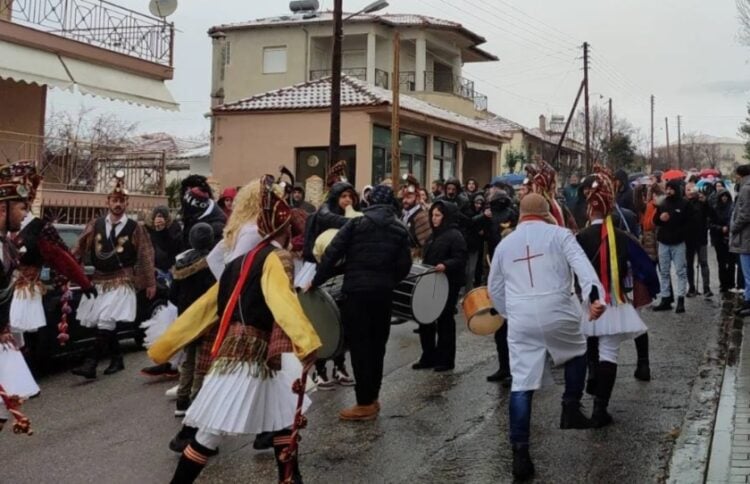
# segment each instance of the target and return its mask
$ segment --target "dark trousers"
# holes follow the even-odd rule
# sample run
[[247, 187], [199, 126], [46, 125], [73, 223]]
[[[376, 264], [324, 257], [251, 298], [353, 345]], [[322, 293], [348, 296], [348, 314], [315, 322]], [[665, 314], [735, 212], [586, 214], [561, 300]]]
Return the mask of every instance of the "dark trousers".
[[478, 252], [478, 256], [476, 265], [475, 269], [474, 282], [474, 287], [479, 287], [484, 284], [485, 274], [485, 247], [483, 242]]
[[726, 241], [722, 240], [715, 243], [714, 248], [715, 246], [717, 261], [720, 285], [721, 290], [727, 290], [733, 288], [735, 285], [735, 267], [736, 263], [734, 255], [729, 252], [729, 247]]
[[499, 362], [499, 368], [501, 372], [510, 373], [509, 358], [509, 352], [507, 339], [508, 329], [508, 323], [507, 320], [500, 329], [496, 331], [494, 336]]
[[358, 405], [369, 405], [378, 399], [383, 373], [384, 359], [386, 351], [386, 345], [389, 337], [392, 300], [392, 292], [385, 293], [350, 293], [343, 305], [342, 317], [345, 325], [349, 343], [351, 363], [356, 383], [355, 388], [356, 397]]
[[445, 308], [435, 323], [420, 326], [419, 331], [423, 354], [420, 361], [433, 363], [437, 365], [441, 365], [454, 366], [456, 350], [456, 326], [454, 314], [458, 298], [458, 292], [460, 288], [453, 288], [452, 286]]
[[710, 279], [706, 244], [702, 245], [688, 243], [686, 246], [687, 270], [689, 289], [694, 291], [696, 289], [695, 268], [695, 259], [697, 257], [701, 272], [702, 283], [704, 292], [707, 292], [710, 288]]

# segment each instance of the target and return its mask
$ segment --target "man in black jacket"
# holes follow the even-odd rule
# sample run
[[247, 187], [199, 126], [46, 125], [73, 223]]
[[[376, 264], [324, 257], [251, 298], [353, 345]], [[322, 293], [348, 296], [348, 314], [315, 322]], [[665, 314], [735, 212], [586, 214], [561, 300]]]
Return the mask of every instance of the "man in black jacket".
[[630, 185], [627, 172], [619, 168], [614, 174], [615, 178], [616, 200], [616, 204], [633, 212], [635, 211], [634, 204], [633, 190]]
[[[458, 178], [449, 178], [445, 184], [445, 194], [435, 200], [454, 203], [458, 209], [458, 227], [465, 240], [469, 239], [472, 226], [472, 219], [474, 214], [471, 202], [468, 197], [463, 191], [461, 183]], [[469, 253], [465, 269], [465, 283], [467, 292], [472, 288], [474, 271], [476, 267], [478, 255], [478, 251]]]
[[691, 218], [690, 208], [682, 195], [680, 180], [670, 180], [666, 185], [666, 198], [657, 208], [653, 220], [658, 229], [657, 234], [661, 291], [659, 304], [652, 309], [656, 311], [671, 310], [671, 304], [668, 299], [670, 295], [670, 277], [671, 265], [674, 264], [677, 277], [677, 302], [676, 313], [685, 313], [684, 300], [687, 290], [687, 283], [686, 240]]
[[195, 224], [200, 222], [209, 224], [214, 229], [214, 244], [218, 243], [223, 237], [223, 231], [226, 224], [227, 218], [222, 209], [213, 201], [213, 192], [205, 177], [201, 175], [190, 175], [181, 182], [181, 210], [183, 226], [182, 240], [184, 250], [190, 249], [189, 236], [190, 230]]
[[405, 227], [395, 218], [393, 190], [385, 185], [378, 185], [373, 190], [370, 197], [372, 206], [364, 211], [364, 216], [352, 219], [339, 231], [326, 250], [311, 285], [316, 288], [334, 275], [336, 263], [345, 257], [344, 278], [342, 290], [346, 297], [342, 309], [342, 319], [345, 325], [356, 383], [355, 388], [357, 404], [353, 407], [340, 411], [339, 415], [342, 420], [353, 421], [373, 420], [377, 418], [380, 408], [378, 400], [383, 374], [383, 365], [390, 328], [392, 293], [395, 286], [408, 275], [411, 265], [408, 234]]
[[701, 271], [701, 277], [703, 285], [703, 293], [706, 298], [713, 296], [710, 287], [710, 278], [707, 251], [710, 208], [705, 195], [697, 189], [694, 183], [689, 183], [686, 188], [687, 202], [690, 208], [690, 218], [686, 241], [687, 263], [687, 273], [689, 288], [686, 297], [693, 297], [697, 295], [695, 280], [695, 259], [697, 255]]

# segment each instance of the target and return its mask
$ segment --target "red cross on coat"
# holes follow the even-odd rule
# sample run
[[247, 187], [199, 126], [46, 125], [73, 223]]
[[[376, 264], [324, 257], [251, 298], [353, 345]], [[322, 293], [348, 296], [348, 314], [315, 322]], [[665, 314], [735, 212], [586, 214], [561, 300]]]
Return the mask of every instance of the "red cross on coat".
[[531, 265], [531, 260], [540, 257], [544, 255], [542, 253], [533, 255], [530, 253], [530, 249], [529, 245], [526, 245], [526, 256], [518, 259], [514, 259], [513, 262], [518, 262], [525, 261], [527, 262], [530, 282], [531, 287], [534, 287], [533, 279], [533, 275]]

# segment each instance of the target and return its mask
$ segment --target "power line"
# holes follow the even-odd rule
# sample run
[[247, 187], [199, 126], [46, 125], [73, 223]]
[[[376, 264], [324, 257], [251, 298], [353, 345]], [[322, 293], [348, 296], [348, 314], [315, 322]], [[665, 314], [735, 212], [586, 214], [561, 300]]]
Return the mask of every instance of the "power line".
[[583, 44], [582, 40], [572, 36], [545, 22], [535, 17], [520, 9], [508, 2], [504, 0], [494, 0], [503, 4], [509, 8], [518, 12], [534, 20], [543, 26], [551, 30], [551, 31], [555, 31], [559, 34], [572, 40], [573, 43], [577, 46]]

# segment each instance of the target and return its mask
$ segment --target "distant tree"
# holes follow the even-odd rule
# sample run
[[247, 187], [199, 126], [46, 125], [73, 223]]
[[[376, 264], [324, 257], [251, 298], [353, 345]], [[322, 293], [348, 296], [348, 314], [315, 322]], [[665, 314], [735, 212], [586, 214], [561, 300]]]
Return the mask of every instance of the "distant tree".
[[528, 162], [526, 154], [521, 151], [510, 149], [506, 154], [505, 163], [508, 169], [509, 173], [515, 173], [516, 168], [520, 168], [527, 164]]
[[181, 180], [177, 179], [173, 179], [165, 188], [165, 194], [168, 200], [168, 206], [171, 208], [180, 208], [181, 203], [180, 194], [181, 184]]
[[609, 166], [614, 170], [622, 168], [629, 172], [633, 171], [637, 167], [635, 162], [636, 160], [636, 149], [629, 134], [620, 132], [614, 132], [611, 140], [604, 140], [601, 145], [603, 151], [608, 161]]
[[750, 104], [748, 107], [748, 116], [745, 121], [741, 124], [739, 128], [739, 132], [746, 140], [745, 147], [745, 151], [744, 158], [750, 160]]
[[750, 45], [750, 0], [736, 0], [736, 4], [738, 12], [738, 18], [740, 25], [739, 37], [741, 42], [746, 45]]

